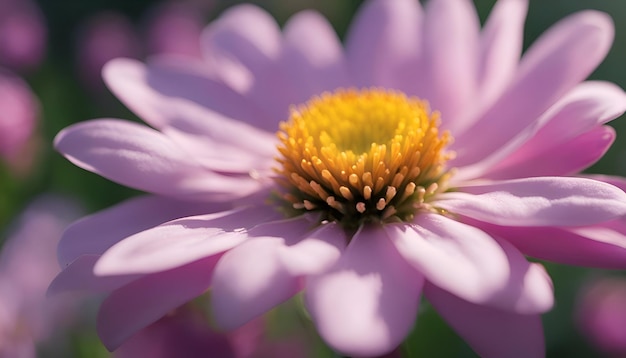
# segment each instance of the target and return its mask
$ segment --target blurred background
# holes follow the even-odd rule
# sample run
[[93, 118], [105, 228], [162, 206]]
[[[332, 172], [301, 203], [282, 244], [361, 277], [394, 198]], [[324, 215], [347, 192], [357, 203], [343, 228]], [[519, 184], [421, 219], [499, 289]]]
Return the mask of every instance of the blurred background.
[[[200, 56], [197, 39], [202, 28], [226, 8], [240, 2], [221, 0], [182, 0], [178, 1], [120, 0], [63, 1], [41, 0], [0, 0], [0, 242], [5, 242], [0, 257], [0, 357], [22, 357], [15, 352], [30, 352], [42, 357], [106, 357], [110, 356], [98, 341], [93, 323], [93, 307], [75, 301], [55, 302], [56, 318], [40, 318], [49, 313], [31, 312], [16, 292], [28, 292], [31, 297], [44, 294], [46, 283], [57, 271], [54, 248], [64, 226], [82, 215], [105, 208], [138, 193], [75, 167], [52, 149], [53, 137], [63, 128], [73, 123], [93, 118], [112, 117], [139, 120], [107, 91], [99, 75], [101, 66], [110, 59], [121, 56], [139, 58], [161, 53], [173, 53]], [[555, 283], [556, 308], [544, 316], [544, 326], [549, 357], [579, 357], [626, 356], [626, 297], [624, 286], [626, 276], [622, 273], [545, 264]], [[568, 14], [585, 9], [598, 9], [611, 15], [615, 22], [616, 34], [614, 46], [605, 60], [592, 75], [591, 79], [608, 80], [626, 88], [626, 1], [608, 0], [531, 0], [525, 31], [526, 47], [551, 25]], [[406, 347], [412, 355], [424, 357], [473, 357], [471, 350], [430, 310], [425, 310]], [[302, 9], [313, 8], [325, 15], [342, 39], [352, 17], [362, 0], [258, 0], [254, 2], [269, 11], [281, 25], [293, 14]], [[617, 348], [607, 348], [602, 338], [594, 338], [589, 329], [598, 323], [588, 303], [608, 297], [613, 297], [608, 315], [613, 316], [621, 309], [622, 319], [613, 328], [622, 334], [611, 341]], [[626, 121], [622, 118], [611, 122], [618, 134], [616, 142], [606, 156], [588, 171], [626, 176]], [[496, 0], [475, 0], [480, 18], [483, 22]], [[607, 275], [614, 278], [597, 290], [594, 285]], [[14, 342], [28, 341], [28, 337], [35, 337], [35, 346], [27, 342], [7, 350]], [[320, 356], [334, 356], [327, 350], [320, 348], [314, 351]], [[596, 292], [588, 298], [580, 292]], [[81, 308], [72, 310], [67, 304]]]

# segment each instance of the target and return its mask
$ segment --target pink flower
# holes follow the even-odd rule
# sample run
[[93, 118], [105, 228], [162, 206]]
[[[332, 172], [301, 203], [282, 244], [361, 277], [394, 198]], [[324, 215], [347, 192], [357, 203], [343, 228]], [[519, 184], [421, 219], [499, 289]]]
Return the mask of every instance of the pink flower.
[[186, 2], [174, 2], [164, 1], [154, 6], [142, 16], [141, 26], [137, 26], [126, 15], [110, 11], [104, 11], [86, 19], [78, 31], [76, 44], [78, 69], [80, 77], [90, 89], [98, 91], [104, 89], [101, 77], [101, 71], [105, 63], [112, 59], [120, 57], [141, 58], [147, 55], [163, 54], [189, 56], [197, 58], [201, 57], [201, 52], [199, 39], [204, 23], [204, 16], [213, 8], [214, 4], [204, 1], [203, 5]]
[[25, 70], [29, 70], [39, 65], [45, 56], [47, 31], [43, 14], [37, 4], [30, 0], [0, 0], [0, 64], [17, 71]]
[[595, 280], [582, 289], [577, 305], [576, 320], [577, 326], [583, 335], [598, 349], [611, 357], [623, 357], [626, 353], [626, 280], [615, 277], [613, 278], [604, 278]]
[[205, 23], [204, 18], [205, 12], [190, 4], [178, 2], [164, 2], [154, 7], [147, 15], [146, 23], [147, 37], [146, 35], [148, 54], [176, 54], [186, 56], [201, 57], [201, 49], [198, 39]]
[[13, 229], [3, 246], [0, 255], [0, 357], [36, 357], [36, 345], [41, 344], [52, 338], [61, 327], [67, 327], [72, 320], [74, 301], [63, 296], [46, 299], [46, 290], [51, 281], [60, 270], [54, 254], [54, 250], [65, 226], [78, 217], [80, 213], [77, 204], [67, 199], [50, 195], [39, 198], [29, 205], [13, 225]]
[[24, 159], [23, 154], [33, 136], [35, 130], [39, 109], [39, 104], [27, 83], [17, 76], [5, 70], [0, 69], [0, 107], [2, 107], [0, 114], [0, 158], [15, 165], [20, 165], [19, 161]]
[[307, 309], [322, 338], [333, 348], [347, 355], [372, 356], [388, 353], [404, 340], [414, 323], [422, 294], [481, 357], [533, 357], [545, 354], [540, 314], [553, 307], [552, 282], [540, 264], [526, 261], [524, 253], [569, 264], [624, 268], [626, 253], [623, 234], [608, 241], [595, 235], [602, 226], [626, 214], [626, 195], [621, 189], [598, 180], [571, 176], [598, 160], [614, 140], [614, 131], [604, 124], [626, 111], [626, 96], [619, 87], [603, 81], [583, 81], [607, 54], [614, 34], [609, 16], [589, 10], [569, 16], [550, 29], [520, 58], [527, 1], [499, 0], [482, 30], [470, 1], [430, 0], [424, 9], [414, 0], [370, 0], [356, 16], [343, 48], [331, 26], [318, 14], [308, 10], [292, 17], [282, 31], [268, 14], [251, 4], [233, 7], [208, 26], [202, 36], [205, 61], [157, 59], [146, 64], [126, 59], [113, 60], [105, 68], [103, 77], [112, 91], [153, 128], [117, 119], [100, 119], [76, 124], [60, 132], [55, 141], [57, 149], [78, 166], [124, 185], [152, 193], [83, 219], [67, 230], [59, 246], [59, 258], [65, 269], [52, 284], [52, 291], [78, 288], [110, 292], [100, 309], [98, 329], [105, 346], [113, 350], [139, 330], [211, 288], [211, 311], [222, 328], [235, 329], [302, 291]]
[[139, 58], [143, 53], [140, 49], [141, 40], [135, 31], [132, 21], [124, 15], [119, 13], [107, 11], [99, 13], [85, 20], [77, 34], [77, 60], [80, 77], [88, 87], [94, 90], [100, 90], [103, 86], [100, 75], [102, 67], [110, 60], [119, 57], [126, 57]]

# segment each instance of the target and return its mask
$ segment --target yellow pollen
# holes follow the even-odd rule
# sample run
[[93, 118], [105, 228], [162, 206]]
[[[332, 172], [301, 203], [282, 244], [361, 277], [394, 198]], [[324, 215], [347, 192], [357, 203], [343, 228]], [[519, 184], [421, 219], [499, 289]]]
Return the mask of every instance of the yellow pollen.
[[281, 197], [293, 211], [320, 211], [324, 213], [322, 220], [338, 221], [348, 227], [356, 227], [364, 222], [375, 221], [410, 220], [421, 209], [431, 196], [445, 189], [445, 183], [450, 175], [444, 164], [454, 155], [444, 148], [453, 140], [448, 132], [439, 132], [439, 113], [431, 113], [426, 102], [414, 97], [409, 97], [398, 91], [372, 88], [359, 90], [340, 90], [314, 97], [304, 104], [292, 107], [289, 120], [281, 123], [280, 130], [277, 134], [280, 143], [277, 148], [280, 154], [276, 159], [279, 165], [275, 170], [279, 174], [276, 180], [283, 189]]

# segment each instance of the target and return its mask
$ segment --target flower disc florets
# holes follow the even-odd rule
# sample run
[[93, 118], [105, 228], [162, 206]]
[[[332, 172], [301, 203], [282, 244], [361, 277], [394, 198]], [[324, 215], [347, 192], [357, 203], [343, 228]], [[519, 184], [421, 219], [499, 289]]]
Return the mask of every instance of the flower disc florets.
[[276, 179], [284, 190], [281, 196], [289, 205], [289, 211], [318, 211], [322, 213], [322, 220], [337, 221], [347, 227], [356, 227], [365, 222], [374, 221], [407, 221], [412, 219], [418, 210], [427, 208], [428, 198], [443, 189], [450, 172], [445, 170], [445, 163], [454, 153], [443, 150], [452, 138], [448, 132], [440, 133], [438, 112], [431, 113], [426, 102], [414, 97], [408, 97], [401, 92], [381, 89], [350, 89], [321, 94], [302, 105], [292, 107], [289, 120], [280, 124], [278, 149], [281, 155], [277, 160], [281, 166], [275, 170], [280, 174]]

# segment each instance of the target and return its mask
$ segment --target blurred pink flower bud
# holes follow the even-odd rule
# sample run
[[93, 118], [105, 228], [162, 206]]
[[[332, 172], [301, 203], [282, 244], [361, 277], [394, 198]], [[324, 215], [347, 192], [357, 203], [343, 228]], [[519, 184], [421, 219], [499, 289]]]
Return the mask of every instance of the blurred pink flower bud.
[[201, 11], [194, 6], [183, 3], [165, 2], [154, 7], [147, 15], [146, 20], [147, 52], [150, 54], [173, 54], [200, 57], [201, 53], [199, 38], [206, 22]]
[[28, 70], [40, 64], [45, 54], [47, 31], [43, 15], [34, 2], [26, 0], [0, 0], [0, 64], [17, 71]]
[[3, 108], [0, 112], [0, 158], [11, 163], [17, 161], [32, 135], [35, 129], [39, 106], [38, 102], [27, 83], [17, 76], [6, 70], [0, 70], [0, 108]]
[[0, 357], [35, 357], [36, 345], [49, 339], [71, 323], [76, 301], [65, 296], [46, 298], [46, 290], [51, 280], [60, 270], [55, 253], [55, 247], [66, 225], [78, 216], [80, 211], [75, 203], [63, 198], [47, 196], [38, 199], [28, 206], [15, 222], [8, 238], [5, 242], [0, 253]]
[[77, 34], [77, 63], [79, 74], [85, 85], [94, 90], [99, 91], [104, 89], [100, 73], [104, 64], [113, 58], [124, 57], [138, 58], [142, 55], [140, 41], [132, 23], [125, 15], [119, 13], [107, 11], [94, 15], [83, 23]]
[[612, 357], [626, 357], [626, 280], [615, 278], [605, 278], [596, 281], [585, 287], [579, 299], [576, 317], [578, 328], [594, 347]]

